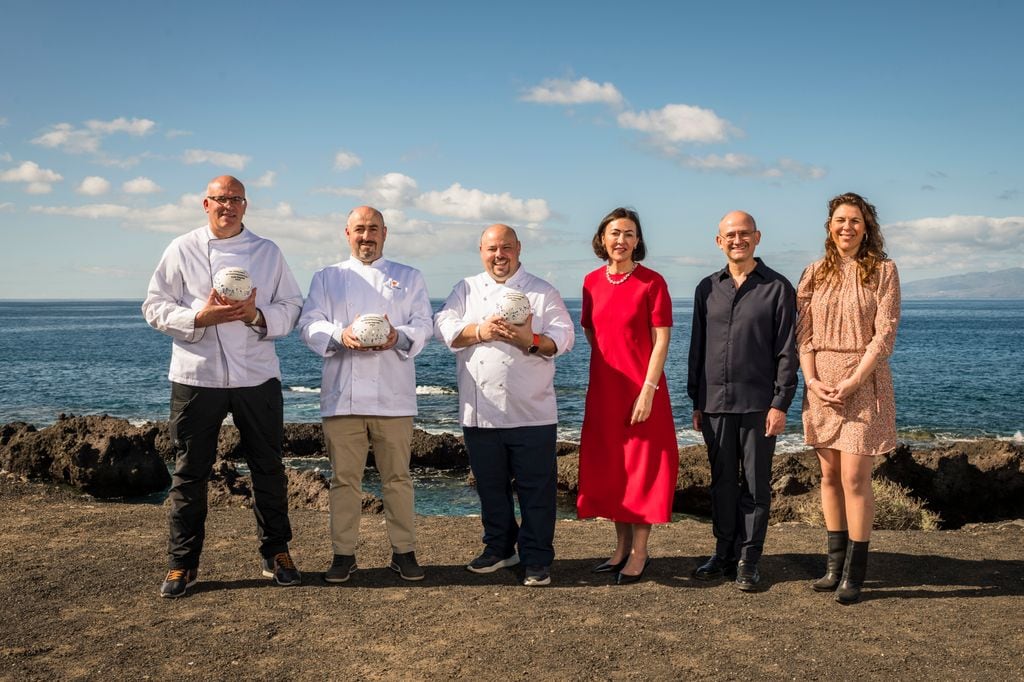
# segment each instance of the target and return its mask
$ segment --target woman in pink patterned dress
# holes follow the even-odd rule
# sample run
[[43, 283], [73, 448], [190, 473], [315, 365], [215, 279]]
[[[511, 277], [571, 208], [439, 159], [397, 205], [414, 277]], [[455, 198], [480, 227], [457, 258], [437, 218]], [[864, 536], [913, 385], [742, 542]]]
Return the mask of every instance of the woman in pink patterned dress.
[[829, 201], [824, 258], [809, 265], [801, 277], [797, 293], [799, 314], [797, 336], [805, 385], [803, 416], [806, 442], [816, 449], [822, 470], [821, 497], [828, 538], [827, 574], [812, 584], [816, 591], [836, 591], [836, 601], [846, 604], [858, 601], [866, 571], [867, 555], [874, 514], [871, 475], [875, 457], [891, 452], [896, 445], [894, 388], [888, 358], [893, 348], [900, 312], [899, 278], [895, 264], [887, 258], [875, 207], [855, 193], [845, 193]]

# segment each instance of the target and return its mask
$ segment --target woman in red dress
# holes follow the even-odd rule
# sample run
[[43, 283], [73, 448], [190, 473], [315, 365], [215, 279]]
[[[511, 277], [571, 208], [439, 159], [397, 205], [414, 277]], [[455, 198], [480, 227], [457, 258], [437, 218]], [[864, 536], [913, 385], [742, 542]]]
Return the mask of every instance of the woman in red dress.
[[616, 208], [602, 220], [592, 241], [595, 254], [607, 263], [584, 277], [581, 324], [591, 348], [590, 373], [580, 447], [578, 518], [604, 517], [615, 521], [617, 547], [609, 559], [592, 570], [614, 573], [617, 585], [638, 582], [649, 563], [648, 540], [652, 524], [670, 521], [678, 468], [678, 448], [663, 367], [666, 359], [672, 323], [671, 301], [665, 280], [657, 273], [639, 264], [646, 252], [639, 216], [632, 209]]

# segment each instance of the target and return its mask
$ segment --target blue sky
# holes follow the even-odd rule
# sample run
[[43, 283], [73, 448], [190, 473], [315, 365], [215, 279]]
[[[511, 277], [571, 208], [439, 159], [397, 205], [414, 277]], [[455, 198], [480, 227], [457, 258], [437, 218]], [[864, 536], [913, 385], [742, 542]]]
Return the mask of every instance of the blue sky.
[[229, 172], [246, 181], [250, 202], [246, 225], [279, 243], [304, 288], [315, 269], [342, 257], [344, 215], [363, 202], [383, 208], [390, 229], [384, 255], [423, 269], [432, 297], [445, 297], [456, 279], [479, 271], [478, 234], [491, 222], [507, 222], [519, 228], [525, 266], [576, 298], [584, 274], [599, 264], [588, 245], [597, 223], [611, 208], [625, 204], [639, 210], [648, 243], [648, 265], [664, 273], [674, 296], [688, 298], [698, 280], [724, 263], [713, 241], [721, 215], [738, 207], [754, 214], [764, 235], [757, 255], [793, 279], [822, 251], [826, 200], [843, 191], [859, 191], [877, 205], [890, 251], [907, 281], [953, 273], [1020, 266], [1024, 252], [1024, 79], [1018, 38], [1024, 11], [1017, 2], [699, 3], [302, 3], [5, 2], [0, 29], [0, 298], [141, 298], [155, 263], [171, 237], [206, 223], [200, 202], [208, 179]]

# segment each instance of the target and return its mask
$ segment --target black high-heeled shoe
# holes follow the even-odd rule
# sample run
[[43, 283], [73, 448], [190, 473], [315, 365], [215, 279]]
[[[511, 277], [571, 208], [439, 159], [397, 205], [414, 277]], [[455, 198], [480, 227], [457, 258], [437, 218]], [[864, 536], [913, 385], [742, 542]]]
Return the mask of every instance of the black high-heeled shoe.
[[592, 573], [603, 573], [607, 572], [616, 573], [620, 572], [627, 562], [628, 557], [616, 563], [611, 563], [610, 559], [599, 564], [592, 569]]
[[615, 585], [624, 585], [639, 582], [642, 578], [646, 569], [652, 560], [649, 556], [645, 561], [640, 573], [635, 575], [625, 574], [620, 571], [616, 575]]

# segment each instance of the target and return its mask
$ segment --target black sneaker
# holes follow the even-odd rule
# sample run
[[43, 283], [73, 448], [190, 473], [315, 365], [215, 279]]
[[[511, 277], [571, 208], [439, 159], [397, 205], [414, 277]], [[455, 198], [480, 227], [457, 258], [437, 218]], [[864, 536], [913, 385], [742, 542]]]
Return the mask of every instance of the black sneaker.
[[177, 598], [185, 595], [187, 588], [192, 587], [197, 581], [197, 569], [194, 568], [190, 569], [170, 569], [161, 586], [159, 593], [162, 598]]
[[329, 583], [342, 583], [347, 581], [352, 573], [357, 570], [356, 557], [353, 555], [344, 555], [334, 554], [331, 565], [324, 575], [324, 580]]
[[510, 567], [518, 565], [520, 561], [517, 552], [505, 558], [501, 558], [485, 550], [481, 555], [476, 558], [466, 566], [469, 571], [480, 574], [485, 574], [494, 572], [502, 568]]
[[537, 566], [526, 567], [525, 576], [523, 583], [524, 586], [532, 587], [545, 586], [550, 585], [551, 581], [549, 567]]
[[409, 581], [418, 581], [423, 579], [425, 575], [423, 568], [418, 564], [415, 556], [415, 552], [409, 552], [405, 553], [393, 553], [391, 562], [389, 568], [399, 574], [402, 579]]
[[263, 557], [262, 562], [262, 576], [272, 578], [275, 583], [282, 586], [291, 586], [301, 584], [301, 575], [294, 563], [289, 553], [286, 551], [275, 554], [272, 558]]

